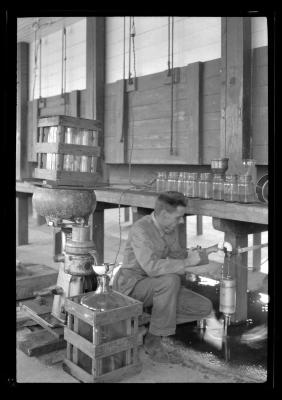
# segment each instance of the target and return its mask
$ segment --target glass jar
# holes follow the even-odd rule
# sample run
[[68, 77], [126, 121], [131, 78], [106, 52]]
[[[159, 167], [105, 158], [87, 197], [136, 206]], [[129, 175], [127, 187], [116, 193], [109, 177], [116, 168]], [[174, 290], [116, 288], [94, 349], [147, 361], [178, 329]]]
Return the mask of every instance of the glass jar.
[[156, 191], [158, 192], [162, 192], [166, 190], [166, 172], [158, 172], [158, 175], [156, 181]]
[[244, 172], [244, 175], [248, 175], [252, 176], [252, 180], [255, 185], [257, 182], [257, 176], [256, 161], [253, 159], [243, 159]]
[[200, 179], [198, 183], [199, 189], [199, 197], [203, 199], [211, 199], [212, 197], [212, 173], [201, 173], [200, 175]]
[[238, 188], [237, 175], [227, 175], [225, 176], [224, 189], [224, 201], [231, 202], [236, 202], [239, 200], [238, 195]]
[[185, 177], [184, 186], [184, 192], [185, 196], [189, 197], [194, 198], [198, 197], [198, 173], [187, 173]]
[[244, 203], [251, 203], [255, 201], [255, 191], [254, 184], [252, 181], [252, 176], [250, 175], [240, 175], [238, 178], [238, 188], [239, 202]]
[[169, 172], [168, 178], [167, 181], [167, 186], [166, 190], [169, 191], [177, 191], [178, 187], [178, 172]]
[[212, 184], [212, 198], [215, 200], [224, 200], [224, 175], [222, 174], [214, 174]]
[[180, 172], [178, 178], [178, 182], [177, 191], [184, 194], [184, 186], [185, 174], [184, 172]]

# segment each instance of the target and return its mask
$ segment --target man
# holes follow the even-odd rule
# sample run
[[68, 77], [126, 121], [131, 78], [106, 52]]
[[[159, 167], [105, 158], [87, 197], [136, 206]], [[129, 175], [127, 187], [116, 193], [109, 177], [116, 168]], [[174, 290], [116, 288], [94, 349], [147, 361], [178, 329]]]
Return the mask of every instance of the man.
[[169, 357], [161, 342], [161, 337], [173, 335], [176, 329], [176, 324], [199, 320], [209, 316], [213, 317], [212, 304], [210, 300], [181, 286], [181, 278], [194, 266], [208, 264], [208, 254], [217, 250], [217, 246], [213, 246], [208, 249], [187, 250], [182, 248], [179, 243], [178, 232], [178, 224], [184, 222], [184, 216], [186, 209], [186, 200], [183, 194], [178, 192], [164, 192], [159, 195], [156, 201], [154, 212], [136, 221], [132, 227], [125, 248], [123, 264], [115, 276], [113, 283], [113, 289], [130, 296], [142, 302], [145, 307], [152, 307], [151, 319], [148, 333], [145, 338], [144, 345], [146, 351], [154, 361], [165, 363], [169, 361]]

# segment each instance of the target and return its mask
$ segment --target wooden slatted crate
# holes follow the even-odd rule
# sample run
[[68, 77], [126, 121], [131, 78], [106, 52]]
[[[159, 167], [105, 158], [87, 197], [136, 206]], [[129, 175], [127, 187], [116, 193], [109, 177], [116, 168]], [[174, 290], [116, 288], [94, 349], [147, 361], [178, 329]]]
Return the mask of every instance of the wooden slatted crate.
[[37, 167], [34, 172], [34, 177], [52, 182], [57, 185], [66, 185], [91, 186], [99, 181], [99, 176], [96, 171], [97, 167], [97, 161], [100, 154], [100, 148], [98, 145], [98, 135], [101, 130], [101, 123], [98, 121], [61, 115], [49, 117], [40, 118], [38, 122], [37, 142], [35, 145], [35, 149], [37, 156]]
[[[68, 314], [67, 325], [64, 329], [64, 338], [67, 343], [67, 357], [63, 363], [63, 369], [79, 380], [86, 383], [105, 382], [116, 382], [141, 371], [142, 365], [139, 359], [138, 348], [140, 344], [138, 340], [138, 317], [142, 314], [143, 304], [136, 300], [117, 292], [113, 291], [116, 295], [126, 300], [128, 304], [127, 306], [102, 312], [94, 311], [80, 304], [80, 301], [83, 295], [80, 295], [66, 299], [65, 308]], [[105, 336], [105, 330], [110, 333], [107, 339]]]

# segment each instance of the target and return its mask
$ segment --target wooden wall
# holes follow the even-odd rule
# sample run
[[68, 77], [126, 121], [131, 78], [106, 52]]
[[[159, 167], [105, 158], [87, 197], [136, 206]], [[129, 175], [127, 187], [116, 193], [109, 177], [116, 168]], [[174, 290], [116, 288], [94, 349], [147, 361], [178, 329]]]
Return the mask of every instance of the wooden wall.
[[[175, 85], [175, 96], [176, 136], [179, 132], [178, 144], [181, 155], [173, 162], [169, 152], [169, 142], [170, 128], [169, 124], [170, 106], [170, 85], [164, 85], [165, 72], [139, 77], [137, 91], [127, 93], [128, 97], [129, 141], [126, 151], [126, 161], [117, 165], [114, 156], [117, 150], [116, 129], [115, 123], [118, 110], [117, 93], [118, 82], [105, 85], [105, 127], [104, 132], [106, 161], [110, 166], [110, 182], [113, 175], [118, 178], [118, 174], [126, 176], [128, 159], [130, 154], [132, 129], [134, 125], [134, 150], [132, 160], [133, 164], [143, 166], [145, 172], [147, 166], [151, 166], [144, 175], [141, 170], [137, 173], [141, 177], [148, 177], [150, 171], [158, 169], [156, 164], [163, 165], [175, 165], [174, 169], [177, 170], [177, 165], [186, 167], [199, 165], [195, 156], [189, 149], [189, 142], [183, 144], [188, 136], [185, 129], [189, 128], [187, 72], [187, 67], [181, 68], [180, 83]], [[217, 59], [201, 63], [199, 108], [200, 112], [199, 134], [202, 141], [202, 160], [200, 164], [208, 166], [211, 159], [219, 156], [220, 124], [220, 59]], [[268, 142], [267, 67], [267, 47], [253, 49], [253, 60], [252, 83], [253, 88], [252, 107], [253, 156], [257, 160], [259, 165], [267, 165]], [[65, 114], [86, 117], [86, 107], [85, 90], [68, 93], [66, 107], [61, 96], [48, 97], [44, 106], [40, 108], [39, 115]], [[29, 102], [29, 148], [31, 148], [33, 139], [32, 134], [36, 116], [31, 107], [34, 102]], [[29, 161], [35, 161], [35, 159], [29, 156]], [[161, 140], [155, 139], [160, 136]]]

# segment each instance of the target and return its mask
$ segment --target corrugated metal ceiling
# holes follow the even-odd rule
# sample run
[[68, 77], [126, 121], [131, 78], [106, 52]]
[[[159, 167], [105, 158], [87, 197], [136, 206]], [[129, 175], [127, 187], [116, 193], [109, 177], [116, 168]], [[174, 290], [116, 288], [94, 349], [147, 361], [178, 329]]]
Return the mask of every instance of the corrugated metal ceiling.
[[37, 38], [45, 36], [57, 31], [82, 19], [86, 17], [34, 17], [30, 18], [17, 18], [17, 42], [26, 42], [30, 43], [34, 40], [35, 30], [37, 30]]

